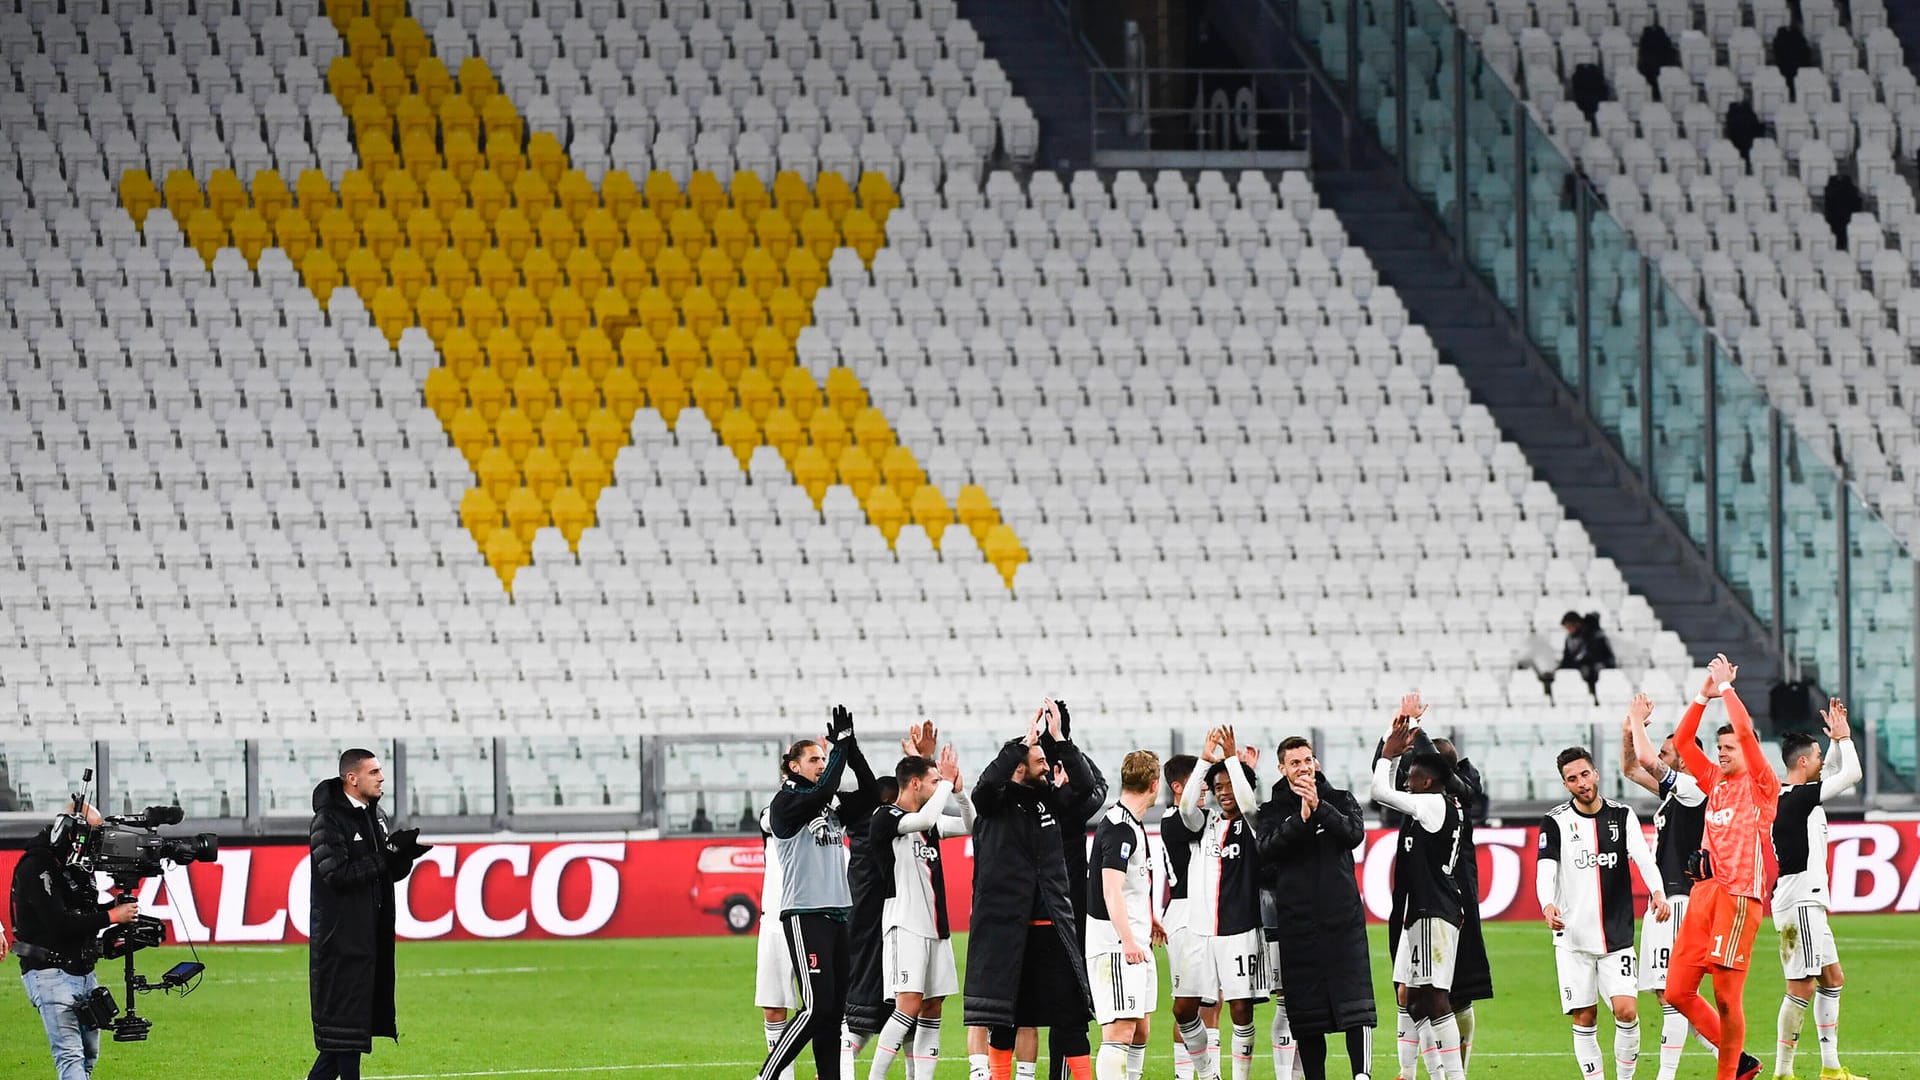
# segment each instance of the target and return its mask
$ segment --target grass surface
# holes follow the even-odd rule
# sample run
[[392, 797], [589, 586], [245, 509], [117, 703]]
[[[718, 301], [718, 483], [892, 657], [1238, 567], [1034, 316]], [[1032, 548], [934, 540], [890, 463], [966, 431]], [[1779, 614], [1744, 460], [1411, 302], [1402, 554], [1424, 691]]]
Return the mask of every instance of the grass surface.
[[[751, 1006], [755, 941], [748, 937], [609, 941], [402, 944], [399, 953], [400, 1043], [379, 1042], [365, 1069], [367, 1078], [481, 1076], [751, 1076], [765, 1050], [758, 1012]], [[105, 1045], [96, 1080], [171, 1076], [211, 1080], [303, 1077], [312, 1059], [304, 947], [234, 947], [201, 950], [209, 972], [200, 990], [186, 1000], [145, 995], [140, 1010], [156, 1021], [149, 1043]], [[1915, 970], [1920, 967], [1920, 920], [1910, 916], [1852, 916], [1833, 919], [1848, 979], [1840, 1026], [1843, 1060], [1876, 1080], [1920, 1079], [1920, 1035], [1914, 1026]], [[1479, 1006], [1473, 1077], [1577, 1078], [1566, 1020], [1558, 1014], [1551, 944], [1537, 925], [1501, 923], [1487, 927], [1498, 997]], [[54, 1076], [40, 1028], [12, 964], [0, 985], [0, 1077], [22, 1080]], [[1765, 927], [1748, 993], [1748, 1047], [1770, 1062], [1782, 983]], [[955, 1008], [945, 1027], [941, 1076], [965, 1076], [964, 1043]], [[1165, 987], [1147, 1077], [1172, 1077]], [[1639, 1076], [1652, 1078], [1657, 1070], [1657, 1004], [1642, 996], [1644, 1046]], [[1374, 1075], [1382, 1080], [1395, 1074], [1390, 1023], [1377, 1041]], [[156, 975], [186, 954], [170, 948], [141, 954], [141, 970]], [[1809, 1016], [1798, 1075], [1818, 1077], [1818, 1053]], [[1690, 1047], [1680, 1076], [1692, 1080], [1713, 1075], [1704, 1053]], [[1388, 1002], [1383, 934], [1376, 928], [1374, 970], [1383, 1002]], [[1272, 1075], [1264, 1047], [1269, 1008], [1256, 1015], [1262, 1036], [1254, 1077]], [[1333, 1076], [1346, 1077], [1343, 1053], [1336, 1052]], [[811, 1058], [804, 1058], [799, 1075], [812, 1076]], [[1610, 1047], [1611, 1033], [1602, 1021], [1602, 1045]]]

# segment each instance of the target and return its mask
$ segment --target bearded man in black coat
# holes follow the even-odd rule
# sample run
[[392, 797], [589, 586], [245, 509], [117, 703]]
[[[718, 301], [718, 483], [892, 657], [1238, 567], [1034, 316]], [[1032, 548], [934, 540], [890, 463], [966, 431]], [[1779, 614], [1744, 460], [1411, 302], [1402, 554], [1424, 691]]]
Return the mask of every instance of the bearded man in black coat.
[[360, 1080], [360, 1056], [371, 1052], [373, 1036], [398, 1039], [394, 997], [395, 903], [393, 884], [407, 878], [414, 862], [431, 848], [419, 842], [417, 828], [390, 833], [388, 820], [378, 805], [385, 782], [380, 760], [369, 749], [347, 749], [339, 758], [339, 775], [322, 781], [314, 790], [314, 814], [310, 826], [311, 875], [310, 1006], [317, 1057], [308, 1080]]
[[1260, 859], [1271, 875], [1277, 925], [1285, 929], [1278, 940], [1284, 996], [1275, 1015], [1275, 1045], [1282, 1046], [1281, 1024], [1289, 1026], [1307, 1080], [1322, 1080], [1326, 1075], [1327, 1035], [1344, 1032], [1352, 1071], [1363, 1075], [1370, 1067], [1372, 1030], [1376, 1022], [1364, 904], [1356, 881], [1353, 851], [1365, 839], [1366, 823], [1355, 795], [1332, 785], [1321, 772], [1311, 744], [1297, 735], [1279, 743], [1282, 778], [1257, 816]]

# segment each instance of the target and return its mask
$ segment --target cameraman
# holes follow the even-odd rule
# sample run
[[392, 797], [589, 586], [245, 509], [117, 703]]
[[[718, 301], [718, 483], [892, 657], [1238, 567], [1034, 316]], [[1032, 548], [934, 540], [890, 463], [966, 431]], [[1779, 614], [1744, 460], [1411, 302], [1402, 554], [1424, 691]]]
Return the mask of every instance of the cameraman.
[[388, 820], [379, 806], [385, 779], [380, 761], [370, 750], [354, 748], [340, 754], [338, 776], [326, 778], [315, 787], [310, 828], [311, 888], [310, 1007], [317, 1057], [308, 1080], [360, 1080], [360, 1056], [371, 1052], [373, 1036], [398, 1039], [395, 1009], [395, 883], [406, 879], [414, 863], [431, 848], [419, 842], [417, 828], [390, 833]]
[[97, 935], [109, 925], [130, 922], [138, 912], [134, 902], [102, 904], [92, 874], [72, 861], [89, 834], [101, 825], [101, 815], [91, 806], [69, 802], [61, 815], [33, 838], [15, 869], [10, 891], [15, 954], [19, 957], [28, 1000], [39, 1010], [53, 1055], [58, 1080], [88, 1080], [99, 1055], [99, 1032], [83, 1025], [75, 1006], [99, 986], [93, 971], [98, 955]]

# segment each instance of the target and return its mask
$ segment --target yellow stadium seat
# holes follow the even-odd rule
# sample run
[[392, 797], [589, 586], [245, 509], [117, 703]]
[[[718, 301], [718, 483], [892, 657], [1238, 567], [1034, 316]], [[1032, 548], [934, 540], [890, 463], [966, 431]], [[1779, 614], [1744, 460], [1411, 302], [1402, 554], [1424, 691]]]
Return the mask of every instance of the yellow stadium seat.
[[251, 205], [248, 193], [235, 172], [230, 169], [217, 169], [210, 174], [206, 189], [206, 205], [226, 224], [231, 224], [235, 214]]
[[476, 56], [470, 56], [462, 60], [458, 72], [458, 83], [461, 94], [470, 105], [477, 109], [498, 92], [498, 84], [486, 61]]
[[424, 261], [432, 262], [447, 245], [447, 233], [444, 223], [433, 210], [424, 207], [413, 212], [406, 218], [405, 223], [408, 244]]
[[601, 490], [612, 480], [609, 463], [592, 446], [584, 446], [573, 454], [566, 464], [569, 483], [586, 501], [589, 506], [596, 503]]
[[484, 550], [489, 565], [499, 577], [504, 588], [510, 592], [518, 570], [528, 563], [528, 550], [512, 528], [499, 528], [489, 536]]
[[493, 433], [485, 419], [476, 411], [469, 407], [459, 410], [449, 426], [449, 435], [455, 445], [467, 460], [470, 466], [477, 464], [480, 455], [488, 448], [494, 445]]
[[793, 249], [796, 234], [793, 223], [778, 210], [769, 210], [762, 213], [755, 223], [755, 233], [759, 247], [766, 253], [776, 266], [782, 264]]
[[452, 328], [456, 313], [455, 305], [444, 290], [433, 284], [420, 291], [414, 302], [414, 313], [419, 325], [426, 330], [430, 338], [437, 344], [442, 342]]
[[831, 223], [837, 226], [855, 203], [855, 195], [846, 178], [837, 172], [827, 171], [817, 175], [813, 191], [819, 209]]
[[[624, 443], [627, 428], [644, 400], [644, 393], [639, 382], [627, 367], [615, 367], [607, 373], [601, 385], [606, 404], [605, 408], [620, 425], [620, 433]], [[589, 430], [589, 441], [593, 441], [593, 434]]]
[[701, 342], [706, 342], [721, 322], [721, 307], [712, 295], [703, 288], [696, 286], [687, 290], [680, 298], [680, 310], [689, 331]]
[[330, 61], [327, 71], [327, 80], [329, 92], [344, 110], [351, 110], [358, 98], [367, 91], [366, 77], [351, 55], [341, 55]]
[[780, 378], [779, 385], [783, 406], [803, 424], [810, 424], [823, 400], [821, 390], [811, 374], [806, 368], [794, 365]]
[[424, 399], [427, 406], [445, 426], [449, 424], [457, 411], [467, 405], [466, 395], [459, 378], [446, 366], [442, 365], [431, 370], [424, 381]]
[[612, 286], [631, 306], [639, 300], [642, 292], [653, 286], [652, 270], [636, 251], [629, 247], [621, 246], [607, 262], [608, 276]]
[[583, 341], [590, 334], [604, 334], [607, 327], [622, 328], [632, 324], [632, 307], [621, 293], [611, 288], [601, 288], [596, 292], [590, 305], [594, 326], [583, 332], [581, 336]]
[[574, 248], [562, 265], [565, 282], [584, 300], [592, 303], [606, 284], [607, 276], [601, 261], [588, 246], [582, 245]]
[[804, 303], [811, 305], [816, 294], [825, 282], [826, 274], [822, 262], [807, 248], [797, 247], [789, 254], [784, 267], [788, 284]]
[[635, 373], [635, 377], [643, 382], [652, 369], [660, 366], [662, 361], [659, 345], [643, 326], [633, 326], [622, 333], [620, 340], [620, 353], [621, 363]]
[[504, 299], [508, 292], [521, 283], [519, 267], [499, 248], [486, 248], [473, 265], [479, 286], [497, 301]]
[[999, 516], [983, 489], [977, 485], [965, 485], [960, 491], [956, 499], [956, 518], [960, 524], [968, 528], [983, 545], [988, 530], [999, 524]]
[[438, 141], [432, 132], [414, 130], [401, 136], [399, 148], [403, 173], [417, 185], [422, 185], [436, 172], [442, 170], [443, 162]]
[[830, 409], [818, 409], [807, 423], [812, 443], [828, 455], [829, 459], [837, 462], [851, 443], [850, 434], [838, 413]]
[[[895, 442], [893, 431], [882, 413], [876, 408], [869, 407], [858, 410], [853, 418], [851, 428], [856, 444], [878, 463]], [[832, 379], [830, 374], [829, 383], [831, 388]]]
[[300, 265], [314, 247], [314, 233], [311, 223], [303, 216], [297, 213], [283, 213], [274, 227], [275, 242], [295, 265]]
[[840, 222], [845, 243], [856, 251], [867, 266], [871, 267], [873, 259], [884, 242], [884, 231], [864, 209], [853, 209]]
[[806, 430], [791, 412], [783, 408], [773, 408], [766, 416], [762, 425], [766, 443], [777, 450], [789, 467], [793, 467], [796, 456], [807, 443]]
[[590, 310], [587, 304], [575, 291], [568, 287], [562, 287], [553, 291], [547, 302], [547, 310], [553, 326], [563, 339], [571, 345], [590, 324]]
[[767, 310], [769, 325], [789, 339], [795, 339], [811, 320], [811, 305], [793, 289], [784, 287], [776, 290], [767, 301]]
[[386, 209], [376, 207], [367, 213], [361, 223], [361, 231], [363, 242], [383, 264], [389, 261], [402, 242], [402, 232], [398, 222]]
[[860, 206], [883, 231], [888, 215], [901, 204], [899, 196], [883, 174], [876, 171], [868, 171], [863, 174], [857, 186]]
[[553, 183], [555, 196], [560, 209], [577, 225], [583, 223], [588, 214], [601, 208], [600, 196], [585, 173], [578, 169], [564, 169]]
[[663, 170], [652, 170], [644, 180], [644, 192], [647, 207], [663, 224], [670, 219], [672, 214], [685, 205], [684, 195], [677, 183], [669, 173]]
[[464, 189], [472, 184], [485, 169], [485, 160], [476, 137], [464, 131], [450, 131], [442, 136], [442, 152], [447, 170]]
[[[362, 70], [369, 69], [377, 59], [386, 57], [386, 38], [380, 27], [367, 15], [352, 15], [343, 35], [349, 54]], [[356, 3], [349, 6], [357, 9], [361, 6]]]
[[[526, 485], [544, 503], [549, 503], [554, 495], [566, 481], [566, 469], [559, 454], [544, 446], [536, 446], [528, 454], [522, 465]], [[549, 416], [560, 414], [550, 412]]]
[[680, 412], [689, 402], [689, 396], [684, 383], [670, 366], [654, 368], [646, 382], [648, 404], [661, 415], [670, 428], [676, 424]]
[[413, 68], [413, 77], [417, 93], [424, 99], [431, 108], [438, 110], [442, 103], [452, 97], [454, 90], [453, 79], [444, 62], [435, 56], [428, 55], [422, 57]]
[[214, 256], [221, 247], [226, 246], [228, 239], [227, 227], [214, 210], [205, 209], [194, 212], [185, 231], [190, 244], [210, 267]]
[[523, 462], [536, 444], [536, 430], [532, 421], [519, 410], [511, 408], [503, 412], [495, 428], [500, 444], [516, 462]]
[[485, 219], [475, 209], [461, 209], [456, 212], [448, 224], [449, 245], [470, 265], [475, 264], [486, 251], [491, 249], [491, 230]]
[[436, 169], [421, 183], [424, 203], [444, 225], [450, 223], [455, 213], [466, 208], [466, 191], [464, 186], [452, 172], [444, 169]]
[[767, 416], [777, 405], [779, 397], [773, 382], [766, 372], [756, 367], [748, 367], [738, 375], [735, 385], [741, 406], [757, 424], [764, 422]]
[[732, 265], [737, 265], [753, 245], [754, 235], [749, 220], [738, 209], [726, 208], [716, 214], [711, 223], [715, 249], [726, 256]]
[[540, 173], [530, 168], [521, 172], [510, 185], [515, 205], [533, 222], [538, 222], [547, 211], [556, 209], [551, 187]]
[[761, 443], [761, 433], [758, 425], [751, 416], [741, 409], [733, 408], [725, 411], [716, 428], [721, 440], [736, 456], [742, 469], [746, 468], [753, 452]]
[[986, 558], [1001, 574], [1010, 588], [1018, 566], [1027, 560], [1027, 556], [1012, 528], [1008, 525], [1000, 524], [990, 527], [981, 546]]
[[572, 353], [568, 345], [552, 327], [541, 327], [533, 336], [528, 349], [531, 360], [551, 382], [557, 384], [562, 374], [572, 366]]
[[363, 221], [366, 215], [379, 205], [379, 195], [375, 180], [363, 169], [353, 169], [345, 172], [338, 187], [340, 208], [357, 224]]
[[562, 409], [551, 410], [540, 425], [545, 447], [561, 461], [570, 459], [574, 452], [585, 445], [583, 433], [580, 426], [570, 413]]
[[257, 267], [259, 255], [271, 242], [272, 232], [265, 219], [252, 209], [243, 209], [236, 214], [230, 226], [233, 246], [237, 248], [247, 260], [249, 267]]
[[485, 344], [485, 350], [488, 361], [509, 385], [528, 364], [528, 347], [510, 330], [502, 326], [494, 329], [489, 335]]
[[710, 422], [717, 427], [723, 415], [734, 403], [734, 396], [724, 377], [712, 367], [702, 366], [697, 369], [690, 382], [694, 404], [707, 415]]
[[322, 218], [317, 229], [319, 244], [335, 262], [343, 262], [351, 252], [361, 246], [358, 227], [345, 209], [329, 210]]
[[[412, 73], [422, 59], [431, 52], [431, 43], [417, 22], [409, 18], [400, 17], [394, 20], [389, 30], [389, 37], [396, 64], [403, 72]], [[377, 10], [391, 10], [397, 6], [404, 10], [404, 4], [398, 5], [387, 3], [382, 0]]]
[[609, 262], [621, 247], [622, 229], [611, 212], [603, 208], [595, 207], [584, 213], [580, 220], [580, 229], [583, 246], [603, 265]]
[[487, 367], [475, 373], [467, 382], [466, 388], [474, 409], [490, 424], [497, 422], [500, 415], [509, 405], [509, 393], [507, 384], [495, 369]]
[[[686, 327], [674, 327], [667, 334], [662, 345], [663, 354], [667, 363], [684, 379], [691, 385], [696, 371], [706, 366], [706, 356], [704, 348], [697, 338]], [[721, 384], [724, 388], [726, 384], [722, 378]]]
[[764, 306], [759, 297], [749, 288], [736, 288], [730, 292], [724, 303], [728, 325], [745, 340], [753, 342], [766, 327], [766, 318]]
[[745, 221], [752, 222], [771, 205], [771, 196], [757, 174], [746, 170], [740, 170], [735, 173], [729, 192], [733, 209], [739, 213]]
[[510, 183], [525, 169], [526, 161], [520, 149], [525, 133], [524, 121], [512, 100], [505, 95], [498, 95], [488, 100], [479, 110], [482, 129], [484, 133], [489, 166], [502, 174], [503, 179]]
[[829, 371], [825, 385], [825, 396], [830, 406], [845, 420], [852, 421], [867, 404], [867, 395], [857, 376], [846, 366], [838, 366]]
[[817, 261], [823, 264], [828, 260], [839, 243], [838, 227], [823, 209], [808, 210], [802, 217], [799, 226], [799, 232], [804, 245]]
[[641, 194], [638, 186], [627, 171], [620, 169], [608, 170], [602, 178], [600, 186], [600, 197], [602, 204], [618, 223], [625, 225], [633, 211], [641, 203]]
[[493, 220], [493, 233], [496, 244], [511, 261], [517, 265], [524, 259], [533, 246], [535, 238], [532, 227], [525, 215], [516, 207], [510, 207], [501, 211]]
[[601, 406], [600, 390], [589, 374], [582, 368], [575, 366], [566, 369], [557, 382], [558, 397], [561, 405], [577, 423], [583, 423], [591, 412]]
[[530, 545], [538, 530], [551, 522], [546, 502], [528, 485], [513, 490], [504, 506], [509, 525], [522, 543]]
[[504, 449], [497, 446], [485, 450], [474, 468], [481, 488], [491, 502], [497, 506], [508, 498], [513, 490], [522, 484], [521, 470]]
[[879, 480], [879, 471], [872, 459], [856, 445], [849, 444], [836, 459], [839, 482], [849, 487], [855, 497], [864, 503], [868, 491], [877, 485]]
[[653, 269], [661, 289], [677, 304], [681, 301], [685, 294], [694, 285], [694, 273], [692, 263], [682, 251], [668, 246], [660, 252], [653, 262]]
[[908, 523], [909, 515], [906, 507], [898, 494], [885, 484], [875, 484], [867, 493], [862, 503], [869, 520], [883, 535], [891, 549], [903, 525]]
[[628, 245], [651, 267], [665, 246], [666, 236], [665, 229], [652, 213], [641, 212], [631, 214], [625, 221], [625, 233]]
[[161, 196], [150, 176], [143, 170], [131, 169], [123, 172], [119, 189], [121, 202], [137, 227], [143, 228], [147, 213], [155, 207], [161, 205]]
[[300, 262], [303, 282], [323, 307], [327, 304], [332, 292], [343, 280], [337, 264], [323, 248], [313, 247]]
[[502, 318], [497, 300], [484, 288], [471, 288], [459, 301], [463, 325], [483, 344], [491, 341], [494, 335], [502, 329]]
[[490, 227], [496, 224], [500, 215], [512, 206], [511, 193], [505, 181], [491, 169], [480, 169], [466, 186], [472, 207]]
[[410, 248], [403, 247], [395, 252], [388, 265], [388, 275], [394, 287], [398, 289], [411, 305], [432, 279], [426, 263], [419, 253]]
[[[680, 330], [677, 307], [672, 299], [659, 287], [650, 287], [643, 290], [634, 304], [634, 314], [643, 328], [657, 341], [664, 343], [670, 334]], [[698, 339], [692, 339], [697, 346]]]
[[621, 448], [628, 444], [631, 413], [625, 421], [609, 408], [599, 408], [590, 413], [584, 426], [588, 451], [599, 456], [606, 465], [610, 466]]
[[367, 71], [370, 92], [379, 99], [388, 110], [393, 110], [411, 89], [411, 81], [407, 73], [396, 59], [390, 56], [382, 56], [372, 61]]
[[735, 384], [748, 365], [751, 353], [735, 331], [723, 326], [715, 330], [706, 343], [712, 365], [731, 385]]
[[597, 498], [597, 489], [591, 498], [585, 491], [571, 486], [562, 488], [556, 495], [551, 506], [553, 522], [566, 539], [571, 549], [576, 549], [582, 532], [594, 524], [593, 498]]
[[883, 481], [903, 498], [911, 501], [925, 483], [925, 475], [911, 451], [903, 445], [895, 444], [887, 448], [880, 460], [880, 464]]
[[557, 137], [550, 132], [542, 131], [533, 134], [528, 140], [526, 152], [531, 171], [538, 172], [549, 186], [558, 184], [567, 167], [567, 156]]
[[535, 332], [547, 326], [547, 315], [545, 306], [531, 290], [523, 286], [509, 290], [501, 302], [501, 307], [506, 326], [510, 329], [524, 342], [530, 342]]
[[696, 262], [696, 279], [699, 287], [711, 295], [715, 301], [724, 303], [731, 294], [739, 278], [739, 273], [732, 260], [717, 247], [708, 247]]
[[324, 214], [338, 207], [337, 196], [331, 182], [326, 175], [317, 169], [305, 169], [296, 180], [295, 193], [298, 210], [311, 224], [317, 227]]
[[687, 202], [689, 207], [704, 222], [711, 222], [716, 214], [729, 204], [728, 193], [717, 176], [710, 171], [700, 170], [691, 175], [687, 189]]
[[434, 257], [432, 270], [435, 285], [447, 294], [449, 299], [458, 303], [475, 281], [475, 274], [469, 262], [456, 250], [450, 246]]
[[690, 261], [698, 258], [712, 241], [706, 222], [694, 209], [684, 208], [673, 212], [667, 223], [668, 235], [671, 241]]
[[481, 366], [484, 356], [479, 342], [469, 330], [463, 327], [453, 327], [440, 342], [442, 362], [462, 387]]
[[533, 423], [540, 423], [554, 404], [555, 398], [553, 387], [537, 367], [529, 366], [520, 369], [512, 384], [514, 403]]
[[253, 208], [269, 226], [274, 225], [282, 214], [293, 206], [293, 195], [278, 170], [268, 169], [255, 174], [251, 187], [251, 198]]
[[[393, 123], [389, 108], [378, 95], [369, 92], [358, 97], [346, 112], [352, 123], [357, 143], [364, 145], [368, 139], [376, 136], [390, 139]], [[370, 170], [369, 164], [363, 160], [360, 165], [363, 170]], [[383, 174], [375, 179], [384, 178]]]
[[919, 485], [909, 498], [909, 506], [913, 522], [921, 526], [936, 547], [940, 545], [943, 533], [953, 523], [953, 512], [937, 487], [929, 482]]
[[814, 208], [813, 194], [806, 181], [795, 172], [788, 170], [777, 174], [773, 189], [773, 205], [793, 225], [797, 227], [806, 211]]
[[377, 290], [368, 306], [375, 324], [388, 339], [390, 347], [396, 347], [402, 332], [414, 324], [412, 306], [398, 287], [387, 286]]
[[817, 510], [821, 505], [826, 490], [834, 483], [836, 471], [828, 456], [818, 445], [803, 447], [790, 461], [796, 482], [809, 494]]
[[416, 211], [424, 207], [424, 195], [419, 185], [411, 175], [403, 171], [396, 171], [388, 175], [381, 183], [381, 192], [385, 208], [396, 220], [404, 222]]
[[533, 247], [519, 264], [521, 280], [537, 299], [547, 303], [562, 281], [560, 266], [551, 253], [543, 247]]
[[598, 383], [602, 382], [617, 362], [614, 346], [605, 332], [598, 327], [588, 327], [574, 343], [574, 353], [579, 364]]
[[461, 523], [479, 544], [485, 545], [493, 532], [504, 523], [504, 515], [497, 501], [490, 497], [487, 491], [480, 487], [467, 489], [460, 503]]

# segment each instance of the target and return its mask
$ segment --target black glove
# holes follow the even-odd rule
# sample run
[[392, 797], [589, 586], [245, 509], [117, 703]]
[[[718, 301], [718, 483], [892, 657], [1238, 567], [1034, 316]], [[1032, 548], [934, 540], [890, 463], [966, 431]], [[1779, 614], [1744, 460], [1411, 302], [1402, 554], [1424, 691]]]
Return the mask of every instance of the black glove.
[[416, 860], [430, 850], [433, 846], [420, 843], [418, 827], [394, 832], [390, 836], [395, 852], [410, 861]]
[[1062, 699], [1055, 699], [1054, 703], [1060, 720], [1060, 736], [1063, 741], [1071, 738], [1070, 719], [1066, 702]]
[[830, 724], [826, 736], [828, 744], [836, 746], [844, 742], [851, 741], [854, 735], [852, 714], [844, 705], [836, 705], [832, 710]]
[[1686, 874], [1692, 881], [1705, 881], [1713, 878], [1714, 874], [1710, 852], [1702, 848], [1688, 856], [1686, 867]]

